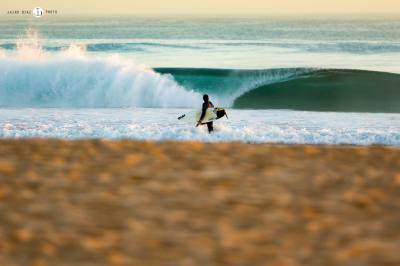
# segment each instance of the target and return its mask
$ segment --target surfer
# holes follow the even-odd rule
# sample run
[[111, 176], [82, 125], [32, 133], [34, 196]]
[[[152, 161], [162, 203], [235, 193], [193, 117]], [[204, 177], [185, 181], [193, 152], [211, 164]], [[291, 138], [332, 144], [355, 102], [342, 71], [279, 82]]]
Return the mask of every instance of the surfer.
[[[214, 108], [214, 106], [210, 100], [209, 102], [209, 96], [206, 94], [204, 94], [203, 97], [204, 103], [203, 101], [202, 108], [202, 112], [199, 120], [196, 126], [196, 127], [203, 124], [202, 121], [204, 118], [206, 114], [207, 109], [210, 108]], [[210, 134], [213, 130], [213, 122], [208, 122], [206, 123], [208, 130], [208, 131]]]

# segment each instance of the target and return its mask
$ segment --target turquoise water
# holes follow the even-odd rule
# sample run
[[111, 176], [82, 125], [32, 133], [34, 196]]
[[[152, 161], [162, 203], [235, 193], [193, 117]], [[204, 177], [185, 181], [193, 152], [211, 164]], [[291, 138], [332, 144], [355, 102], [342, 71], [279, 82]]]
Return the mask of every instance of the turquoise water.
[[155, 70], [161, 73], [170, 73], [178, 83], [199, 93], [206, 93], [213, 96], [222, 105], [236, 108], [251, 109], [285, 109], [319, 111], [365, 112], [375, 112], [400, 113], [400, 74], [346, 69], [324, 70], [305, 68], [294, 68], [259, 70], [239, 70], [182, 68], [161, 68]]

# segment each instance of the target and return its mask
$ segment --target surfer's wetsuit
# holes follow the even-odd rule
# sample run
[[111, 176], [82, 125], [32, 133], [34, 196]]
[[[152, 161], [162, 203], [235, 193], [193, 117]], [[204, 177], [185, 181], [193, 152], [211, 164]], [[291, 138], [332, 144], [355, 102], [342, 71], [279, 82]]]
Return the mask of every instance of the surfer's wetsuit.
[[[204, 103], [202, 105], [202, 112], [199, 121], [200, 122], [204, 119], [206, 112], [208, 108], [213, 108], [214, 106], [211, 101], [208, 100], [208, 96], [206, 97], [205, 98], [206, 94], [203, 98], [204, 99]], [[213, 130], [213, 122], [209, 122], [205, 124], [207, 124], [208, 131], [210, 134]]]

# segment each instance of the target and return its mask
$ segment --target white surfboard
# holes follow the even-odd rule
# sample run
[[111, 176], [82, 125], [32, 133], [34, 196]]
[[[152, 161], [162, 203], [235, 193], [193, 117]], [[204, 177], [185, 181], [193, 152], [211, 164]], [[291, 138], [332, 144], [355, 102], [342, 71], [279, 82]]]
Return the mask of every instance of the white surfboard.
[[[178, 119], [182, 121], [193, 123], [197, 123], [200, 118], [202, 112], [200, 111], [193, 111], [179, 117]], [[208, 108], [206, 111], [206, 113], [202, 121], [202, 123], [206, 123], [214, 121], [218, 119], [215, 110], [215, 108]]]
[[[213, 121], [217, 119], [217, 116], [215, 112], [214, 113], [214, 108], [208, 108], [206, 111], [205, 115], [202, 121], [202, 123], [212, 122]], [[201, 111], [197, 111], [199, 112], [196, 112], [196, 117], [195, 115], [196, 122], [199, 121], [200, 117], [202, 112]]]

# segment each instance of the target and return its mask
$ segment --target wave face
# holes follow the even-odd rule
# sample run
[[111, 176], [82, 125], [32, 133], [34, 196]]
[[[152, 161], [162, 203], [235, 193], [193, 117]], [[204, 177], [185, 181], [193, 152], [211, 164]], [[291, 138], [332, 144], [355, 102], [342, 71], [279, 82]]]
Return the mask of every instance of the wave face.
[[199, 92], [205, 92], [212, 95], [226, 106], [245, 109], [285, 109], [317, 111], [366, 112], [400, 112], [400, 75], [391, 73], [355, 70], [336, 69], [326, 70], [297, 68], [293, 69], [249, 70], [223, 70], [201, 69], [156, 69], [162, 73], [170, 73], [181, 85]]
[[282, 69], [250, 70], [218, 69], [203, 69], [187, 68], [183, 69], [179, 68], [155, 68], [156, 71], [163, 74], [169, 74], [181, 85], [188, 89], [202, 94], [206, 93], [210, 95], [218, 105], [228, 107], [234, 107], [234, 102], [244, 94], [255, 89], [274, 83], [286, 81], [305, 74], [313, 72], [313, 69], [302, 68]]
[[124, 60], [117, 56], [97, 57], [87, 55], [85, 48], [72, 45], [67, 48], [55, 53], [47, 53], [41, 46], [40, 41], [33, 35], [28, 42], [22, 41], [18, 43], [16, 53], [8, 54], [0, 52], [0, 106], [11, 107], [193, 107], [201, 104], [201, 95], [191, 90], [187, 90], [178, 84], [169, 76], [160, 74], [142, 65], [138, 65], [131, 60]]
[[319, 70], [305, 75], [300, 75], [293, 79], [273, 84], [261, 86], [248, 92], [235, 100], [234, 107], [238, 108], [271, 109], [287, 109], [317, 111], [334, 111], [357, 112], [400, 112], [400, 75], [388, 73], [356, 70]]

